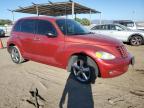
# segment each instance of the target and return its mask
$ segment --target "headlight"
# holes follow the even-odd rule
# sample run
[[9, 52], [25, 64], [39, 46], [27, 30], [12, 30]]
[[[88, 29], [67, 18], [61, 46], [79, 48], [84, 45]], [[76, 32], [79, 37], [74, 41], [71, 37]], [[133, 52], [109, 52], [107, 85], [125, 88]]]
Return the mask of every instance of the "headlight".
[[99, 52], [95, 52], [97, 53], [95, 54], [97, 58], [105, 60], [110, 60], [115, 59], [115, 56], [109, 53], [100, 51]]

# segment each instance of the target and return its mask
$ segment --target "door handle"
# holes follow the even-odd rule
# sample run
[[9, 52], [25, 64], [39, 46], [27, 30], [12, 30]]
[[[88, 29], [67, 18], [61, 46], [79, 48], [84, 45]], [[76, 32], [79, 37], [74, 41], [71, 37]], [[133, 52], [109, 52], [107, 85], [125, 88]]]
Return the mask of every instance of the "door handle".
[[34, 40], [37, 41], [41, 40], [39, 39], [41, 38], [36, 38], [35, 36]]

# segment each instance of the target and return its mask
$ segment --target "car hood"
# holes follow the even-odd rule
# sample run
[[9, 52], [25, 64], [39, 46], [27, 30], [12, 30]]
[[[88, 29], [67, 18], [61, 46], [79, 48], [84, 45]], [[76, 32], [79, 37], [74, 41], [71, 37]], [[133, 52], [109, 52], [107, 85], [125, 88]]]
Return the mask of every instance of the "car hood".
[[122, 42], [114, 38], [108, 36], [97, 34], [91, 34], [87, 35], [70, 35], [66, 36], [66, 42], [71, 42], [80, 43], [84, 43], [94, 45], [98, 45], [113, 46], [117, 46], [122, 45]]
[[128, 30], [127, 32], [134, 34], [139, 34], [144, 35], [144, 31], [140, 30]]

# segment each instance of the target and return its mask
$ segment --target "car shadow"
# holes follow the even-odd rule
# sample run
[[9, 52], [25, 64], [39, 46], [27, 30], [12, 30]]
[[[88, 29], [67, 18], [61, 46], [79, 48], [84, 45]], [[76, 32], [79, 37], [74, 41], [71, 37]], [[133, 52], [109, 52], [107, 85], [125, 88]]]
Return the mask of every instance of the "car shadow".
[[[122, 42], [125, 44], [129, 46], [133, 46], [128, 42]], [[144, 45], [144, 43], [140, 44], [142, 45], [138, 45], [140, 46]], [[137, 46], [136, 45], [136, 47], [137, 47]]]
[[[84, 84], [79, 82], [75, 80], [74, 76], [71, 73], [68, 78], [64, 89], [62, 95], [61, 99], [59, 103], [59, 108], [64, 108], [64, 104], [65, 104], [68, 106], [65, 108], [94, 108], [94, 103], [92, 93], [91, 84]], [[67, 101], [67, 104], [66, 103]]]
[[0, 38], [6, 38], [11, 36], [0, 36]]

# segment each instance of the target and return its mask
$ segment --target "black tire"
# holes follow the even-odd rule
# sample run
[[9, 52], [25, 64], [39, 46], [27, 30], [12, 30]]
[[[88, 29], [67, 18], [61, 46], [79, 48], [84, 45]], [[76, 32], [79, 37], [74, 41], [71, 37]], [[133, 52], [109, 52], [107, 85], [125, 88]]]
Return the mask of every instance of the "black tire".
[[72, 56], [69, 62], [68, 67], [68, 71], [72, 72], [73, 76], [74, 74], [75, 79], [82, 83], [88, 84], [91, 83], [95, 83], [95, 81], [98, 75], [98, 67], [97, 65], [90, 57], [86, 56]]
[[136, 36], [132, 36], [130, 39], [130, 44], [134, 46], [138, 46], [143, 44], [143, 38], [141, 36], [135, 35]]
[[11, 47], [10, 48], [10, 52], [11, 58], [14, 63], [19, 64], [23, 63], [25, 61], [20, 52], [19, 48], [17, 46], [13, 46]]

